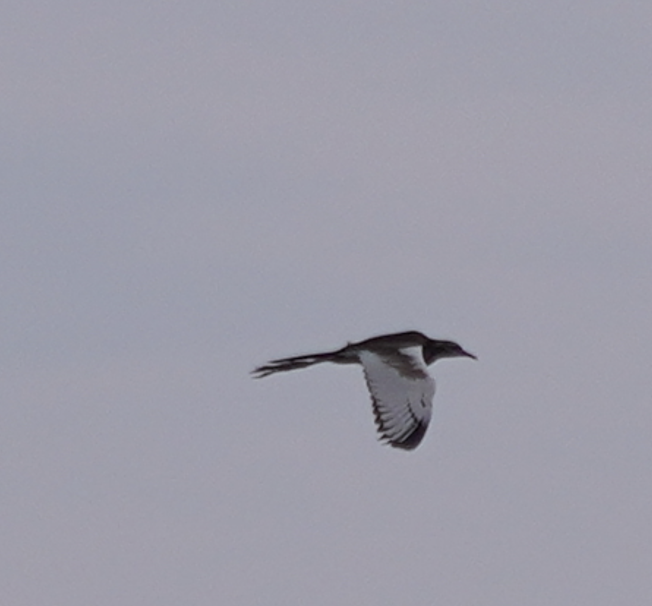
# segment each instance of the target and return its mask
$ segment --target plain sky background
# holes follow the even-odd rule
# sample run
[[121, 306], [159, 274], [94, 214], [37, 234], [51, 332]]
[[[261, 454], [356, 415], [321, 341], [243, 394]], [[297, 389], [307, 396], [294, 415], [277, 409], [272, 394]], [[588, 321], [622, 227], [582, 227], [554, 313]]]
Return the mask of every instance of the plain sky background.
[[[0, 13], [0, 244], [2, 273], [0, 451], [0, 603], [4, 606], [577, 606], [648, 605], [652, 597], [652, 3], [639, 1], [359, 1], [128, 2], [8, 0]], [[438, 383], [433, 424], [420, 448], [406, 454], [376, 441], [370, 403], [359, 368], [327, 366], [256, 381], [247, 373], [270, 358], [335, 348], [349, 341], [409, 328], [458, 341], [480, 359], [443, 361], [432, 367]]]

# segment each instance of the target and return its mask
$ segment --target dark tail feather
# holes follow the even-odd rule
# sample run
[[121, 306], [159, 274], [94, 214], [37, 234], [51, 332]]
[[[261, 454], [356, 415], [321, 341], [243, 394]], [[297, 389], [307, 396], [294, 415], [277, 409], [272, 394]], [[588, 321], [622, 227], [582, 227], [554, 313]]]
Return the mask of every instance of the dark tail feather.
[[328, 353], [316, 354], [299, 356], [273, 360], [266, 364], [257, 368], [252, 371], [254, 378], [262, 378], [277, 372], [283, 372], [307, 367], [321, 362], [334, 361], [338, 352], [330, 352]]

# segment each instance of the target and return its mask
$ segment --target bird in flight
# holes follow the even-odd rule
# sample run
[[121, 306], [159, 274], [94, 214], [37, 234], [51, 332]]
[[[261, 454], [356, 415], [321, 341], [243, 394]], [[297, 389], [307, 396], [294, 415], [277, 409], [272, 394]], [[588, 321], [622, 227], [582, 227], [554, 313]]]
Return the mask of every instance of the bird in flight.
[[411, 331], [380, 336], [349, 344], [335, 351], [277, 359], [255, 369], [252, 374], [259, 379], [275, 373], [304, 368], [322, 362], [331, 362], [339, 364], [358, 364], [362, 365], [367, 386], [371, 395], [373, 411], [380, 438], [393, 447], [412, 451], [422, 441], [431, 418], [433, 397], [435, 392], [435, 382], [428, 372], [427, 366], [442, 358], [463, 356], [478, 359], [455, 342], [431, 339], [419, 332]]

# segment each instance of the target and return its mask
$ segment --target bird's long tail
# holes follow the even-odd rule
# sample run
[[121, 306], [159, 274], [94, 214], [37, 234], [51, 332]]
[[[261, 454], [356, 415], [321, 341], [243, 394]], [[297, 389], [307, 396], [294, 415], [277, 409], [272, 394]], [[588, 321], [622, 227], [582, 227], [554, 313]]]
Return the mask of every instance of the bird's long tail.
[[339, 351], [331, 352], [306, 355], [284, 358], [270, 361], [270, 362], [257, 368], [252, 371], [254, 378], [262, 378], [277, 372], [283, 372], [307, 367], [322, 362], [335, 362], [339, 361]]

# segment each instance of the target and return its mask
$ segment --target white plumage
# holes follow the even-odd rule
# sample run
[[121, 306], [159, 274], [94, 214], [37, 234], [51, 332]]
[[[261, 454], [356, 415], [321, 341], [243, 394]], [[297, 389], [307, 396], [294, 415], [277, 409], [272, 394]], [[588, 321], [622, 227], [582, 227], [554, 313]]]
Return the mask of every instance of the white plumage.
[[421, 347], [411, 347], [398, 350], [394, 357], [400, 356], [407, 367], [411, 367], [411, 374], [404, 373], [397, 365], [391, 357], [364, 350], [359, 355], [367, 385], [372, 398], [373, 409], [377, 426], [382, 438], [386, 439], [391, 444], [403, 444], [411, 437], [421, 439], [427, 428], [432, 415], [432, 403], [435, 392], [435, 382], [429, 374], [423, 358]]

